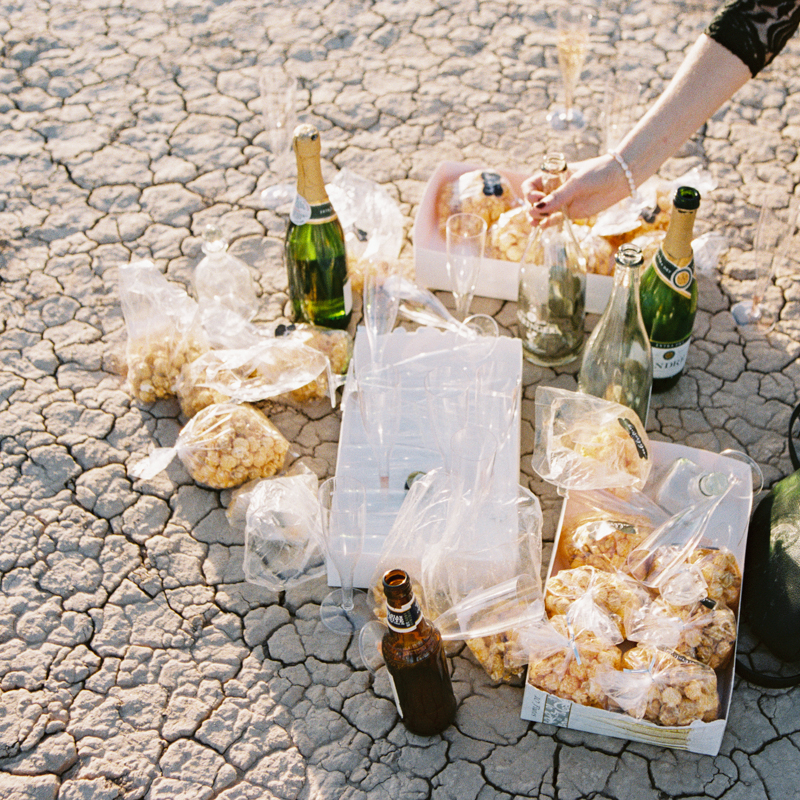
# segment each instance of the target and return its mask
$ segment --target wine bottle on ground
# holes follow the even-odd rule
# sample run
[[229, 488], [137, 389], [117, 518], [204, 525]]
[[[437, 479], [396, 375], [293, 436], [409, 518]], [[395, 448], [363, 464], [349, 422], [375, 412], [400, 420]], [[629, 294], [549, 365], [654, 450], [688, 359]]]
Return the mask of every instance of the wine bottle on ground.
[[614, 284], [609, 302], [585, 347], [577, 388], [582, 392], [627, 406], [636, 412], [642, 423], [646, 424], [651, 392], [653, 367], [650, 344], [641, 313], [639, 288], [640, 272], [643, 262], [641, 249], [636, 244], [622, 244], [615, 257]]
[[694, 272], [693, 252], [691, 243], [693, 226], [701, 196], [695, 188], [683, 186], [677, 189], [674, 197], [672, 214], [665, 238], [652, 262], [642, 276], [640, 284], [641, 310], [652, 348], [653, 360], [653, 392], [665, 391], [677, 383], [685, 367], [697, 306], [698, 292]]
[[382, 651], [390, 679], [397, 707], [405, 727], [413, 733], [426, 736], [441, 732], [451, 724], [456, 712], [456, 701], [453, 691], [448, 665], [439, 631], [425, 619], [414, 594], [408, 574], [399, 568], [387, 571], [383, 578], [383, 589], [387, 603], [387, 630], [382, 639]]
[[330, 328], [346, 328], [350, 322], [352, 307], [352, 295], [347, 270], [344, 235], [340, 222], [326, 192], [321, 169], [319, 132], [313, 125], [303, 124], [294, 129], [293, 146], [297, 162], [297, 192], [287, 228], [285, 242], [285, 257], [290, 297], [295, 319]]

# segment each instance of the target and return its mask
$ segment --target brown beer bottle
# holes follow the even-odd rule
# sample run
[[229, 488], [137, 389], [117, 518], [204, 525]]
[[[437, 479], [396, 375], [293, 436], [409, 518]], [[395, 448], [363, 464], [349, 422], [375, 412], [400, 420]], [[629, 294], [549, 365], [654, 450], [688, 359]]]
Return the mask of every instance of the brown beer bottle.
[[383, 589], [387, 599], [387, 631], [382, 638], [382, 652], [390, 678], [398, 710], [406, 728], [413, 733], [426, 736], [441, 732], [451, 724], [455, 716], [456, 706], [449, 670], [439, 631], [424, 618], [413, 592], [408, 574], [399, 568], [386, 572], [383, 578]]

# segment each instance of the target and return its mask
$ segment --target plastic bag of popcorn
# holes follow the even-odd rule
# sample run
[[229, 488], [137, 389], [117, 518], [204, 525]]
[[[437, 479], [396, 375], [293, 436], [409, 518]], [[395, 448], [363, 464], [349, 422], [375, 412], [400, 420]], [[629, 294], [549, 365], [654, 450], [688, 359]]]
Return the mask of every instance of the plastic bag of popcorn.
[[271, 477], [282, 469], [290, 443], [261, 411], [250, 404], [218, 403], [209, 406], [195, 415], [181, 431], [175, 446], [170, 448], [157, 448], [146, 458], [130, 468], [130, 474], [137, 478], [149, 479], [162, 472], [177, 455], [192, 478], [199, 483], [214, 489], [234, 488], [252, 479]]
[[133, 396], [145, 403], [174, 396], [177, 379], [184, 365], [191, 362], [209, 349], [208, 342], [197, 322], [197, 305], [182, 288], [170, 283], [151, 261], [141, 260], [121, 266], [119, 276], [120, 299], [127, 332], [126, 356], [128, 385]]
[[640, 489], [645, 485], [652, 467], [649, 438], [636, 413], [623, 405], [585, 394], [556, 388], [538, 386], [535, 398], [535, 439], [532, 466], [542, 478], [565, 490], [586, 490], [629, 487]]
[[606, 709], [623, 711], [636, 719], [644, 719], [663, 726], [684, 726], [698, 720], [709, 722], [717, 718], [719, 713], [719, 704], [716, 673], [710, 667], [665, 648], [648, 645], [640, 645], [625, 653], [622, 659], [623, 671], [613, 670], [598, 671], [592, 678], [594, 692], [606, 696]]
[[628, 640], [666, 647], [716, 669], [724, 667], [732, 655], [736, 639], [736, 622], [733, 612], [724, 605], [708, 600], [687, 606], [673, 606], [658, 597], [650, 603], [637, 609], [631, 608], [625, 618], [625, 627]]

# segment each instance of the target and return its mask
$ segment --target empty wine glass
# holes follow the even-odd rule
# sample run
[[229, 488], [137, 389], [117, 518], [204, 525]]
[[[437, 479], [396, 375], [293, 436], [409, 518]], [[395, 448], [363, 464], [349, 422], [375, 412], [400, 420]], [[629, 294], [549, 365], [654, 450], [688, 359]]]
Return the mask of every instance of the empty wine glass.
[[381, 364], [386, 334], [390, 333], [396, 321], [399, 305], [399, 294], [392, 290], [391, 275], [387, 275], [384, 271], [368, 272], [364, 277], [363, 298], [363, 317], [369, 343], [371, 361], [375, 364]]
[[469, 425], [454, 432], [450, 442], [451, 462], [449, 472], [455, 489], [453, 496], [457, 503], [473, 509], [484, 499], [491, 483], [498, 446], [497, 439], [488, 427], [477, 425]]
[[425, 376], [424, 383], [429, 422], [429, 428], [433, 431], [436, 445], [442, 457], [446, 469], [451, 466], [451, 441], [454, 434], [464, 426], [469, 414], [470, 398], [474, 391], [476, 376], [474, 367], [462, 361], [456, 361], [433, 369]]
[[788, 249], [793, 240], [797, 215], [797, 203], [793, 198], [787, 211], [779, 212], [771, 207], [769, 200], [765, 200], [760, 211], [756, 232], [753, 251], [755, 280], [751, 297], [735, 304], [730, 310], [738, 326], [750, 327], [763, 333], [768, 333], [775, 327], [777, 316], [776, 311], [764, 302], [767, 291], [773, 279], [777, 267], [787, 256]]
[[589, 11], [581, 7], [567, 4], [556, 10], [557, 36], [557, 49], [558, 63], [564, 86], [564, 108], [550, 110], [546, 119], [553, 129], [562, 131], [567, 130], [582, 130], [586, 124], [583, 114], [573, 106], [574, 92], [588, 52], [589, 28], [593, 17]]
[[291, 180], [293, 169], [292, 136], [297, 123], [295, 106], [296, 98], [296, 79], [288, 74], [280, 67], [269, 67], [262, 70], [259, 78], [265, 128], [268, 137], [271, 156], [270, 169], [275, 183], [262, 191], [261, 196], [262, 203], [268, 208], [273, 209], [291, 201], [295, 194], [295, 186]]
[[477, 387], [473, 406], [470, 410], [471, 421], [484, 426], [496, 437], [498, 449], [503, 447], [510, 435], [521, 397], [521, 382], [502, 368], [496, 361], [488, 360], [478, 368]]
[[350, 634], [359, 630], [372, 616], [366, 594], [353, 588], [355, 566], [362, 552], [365, 533], [366, 515], [366, 493], [362, 482], [347, 476], [340, 476], [324, 480], [319, 490], [321, 528], [325, 552], [338, 573], [341, 583], [341, 589], [335, 589], [326, 596], [321, 605], [320, 614], [322, 622], [329, 630], [341, 634]]
[[487, 228], [486, 221], [478, 215], [466, 213], [458, 213], [448, 217], [446, 224], [446, 267], [455, 303], [457, 316], [462, 320], [467, 316], [474, 293], [484, 254]]
[[399, 371], [393, 366], [369, 365], [360, 369], [357, 374], [357, 392], [362, 421], [366, 435], [377, 463], [381, 490], [387, 493], [389, 486], [391, 452], [398, 434], [402, 409], [401, 398], [401, 380]]

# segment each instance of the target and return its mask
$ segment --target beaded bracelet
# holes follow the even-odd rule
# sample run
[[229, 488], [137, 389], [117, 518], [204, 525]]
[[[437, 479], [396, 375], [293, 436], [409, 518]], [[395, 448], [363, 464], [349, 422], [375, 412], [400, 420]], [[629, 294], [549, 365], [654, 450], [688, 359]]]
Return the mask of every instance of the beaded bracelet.
[[629, 186], [631, 197], [635, 200], [638, 196], [637, 188], [633, 178], [633, 176], [629, 166], [620, 154], [616, 151], [610, 151], [610, 155], [615, 159], [623, 171], [627, 180]]

